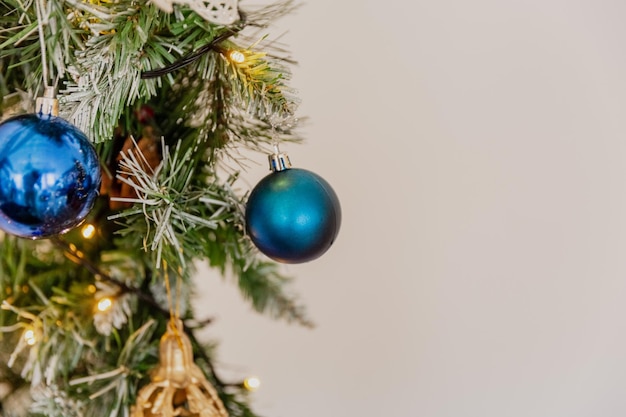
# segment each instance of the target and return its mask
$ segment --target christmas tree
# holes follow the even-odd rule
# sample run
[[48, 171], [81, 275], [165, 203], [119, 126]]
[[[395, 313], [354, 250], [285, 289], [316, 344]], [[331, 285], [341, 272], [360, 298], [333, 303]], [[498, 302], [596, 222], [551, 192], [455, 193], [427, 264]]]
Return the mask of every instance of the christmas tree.
[[[195, 317], [192, 305], [194, 266], [203, 261], [223, 275], [234, 277], [242, 295], [258, 312], [306, 326], [312, 325], [301, 303], [287, 291], [290, 279], [281, 272], [280, 263], [308, 262], [324, 253], [336, 238], [341, 219], [339, 203], [330, 185], [312, 172], [291, 167], [288, 156], [279, 151], [277, 144], [302, 140], [296, 129], [296, 97], [288, 85], [291, 57], [267, 29], [272, 21], [297, 8], [291, 0], [245, 9], [232, 0], [154, 0], [150, 2], [130, 0], [0, 0], [0, 227], [3, 236], [0, 245], [0, 416], [203, 416], [255, 416], [249, 406], [245, 381], [226, 381], [214, 370], [215, 345], [199, 340], [195, 334], [210, 323]], [[272, 172], [251, 191], [238, 183], [239, 172], [245, 170], [247, 150], [268, 154]]]

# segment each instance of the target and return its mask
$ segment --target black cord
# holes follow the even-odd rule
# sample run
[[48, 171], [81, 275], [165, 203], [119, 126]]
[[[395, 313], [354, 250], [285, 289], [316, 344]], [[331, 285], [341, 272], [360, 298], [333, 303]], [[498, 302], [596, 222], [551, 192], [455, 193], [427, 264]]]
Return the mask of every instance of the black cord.
[[130, 293], [134, 294], [139, 298], [149, 304], [165, 316], [169, 318], [169, 311], [163, 308], [155, 299], [138, 288], [132, 287], [121, 281], [114, 278], [102, 271], [99, 267], [83, 256], [66, 241], [57, 236], [53, 236], [50, 240], [59, 247], [64, 250], [66, 256], [73, 262], [81, 265], [86, 268], [89, 272], [103, 280], [114, 284], [124, 293]]
[[156, 78], [170, 73], [191, 64], [203, 55], [212, 50], [222, 51], [218, 44], [235, 35], [241, 31], [246, 25], [246, 14], [239, 10], [240, 20], [239, 25], [233, 29], [216, 37], [209, 43], [201, 47], [194, 52], [184, 57], [180, 60], [168, 66], [159, 69], [147, 71], [143, 71], [141, 75], [141, 79], [147, 79]]

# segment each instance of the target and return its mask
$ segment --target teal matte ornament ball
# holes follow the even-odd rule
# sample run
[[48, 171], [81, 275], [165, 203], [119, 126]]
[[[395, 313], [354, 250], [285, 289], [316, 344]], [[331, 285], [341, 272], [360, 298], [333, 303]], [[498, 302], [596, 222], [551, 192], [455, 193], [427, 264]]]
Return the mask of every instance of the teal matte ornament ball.
[[246, 228], [251, 239], [259, 250], [270, 258], [283, 263], [303, 263], [317, 258], [328, 250], [337, 236], [341, 222], [341, 210], [338, 198], [331, 186], [317, 174], [304, 169], [292, 168], [271, 173], [261, 180], [250, 194], [246, 208]]

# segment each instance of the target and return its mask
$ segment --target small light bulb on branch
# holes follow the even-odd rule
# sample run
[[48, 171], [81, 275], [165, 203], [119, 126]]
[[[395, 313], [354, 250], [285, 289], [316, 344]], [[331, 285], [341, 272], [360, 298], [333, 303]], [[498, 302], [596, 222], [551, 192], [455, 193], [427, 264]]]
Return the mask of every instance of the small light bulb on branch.
[[259, 378], [254, 376], [249, 376], [251, 377], [246, 378], [243, 383], [244, 387], [249, 391], [255, 391], [260, 388], [261, 382]]
[[237, 50], [231, 50], [229, 53], [229, 59], [234, 62], [239, 64], [244, 62], [245, 60], [245, 55], [241, 52]]
[[96, 230], [95, 226], [92, 224], [86, 224], [82, 229], [81, 231], [82, 235], [85, 239], [91, 239], [95, 236]]
[[103, 312], [105, 312], [109, 310], [113, 306], [113, 302], [111, 298], [105, 297], [98, 301], [97, 307], [98, 311]]
[[27, 345], [32, 346], [36, 344], [37, 340], [37, 338], [33, 329], [26, 329], [23, 335], [25, 342], [26, 340]]

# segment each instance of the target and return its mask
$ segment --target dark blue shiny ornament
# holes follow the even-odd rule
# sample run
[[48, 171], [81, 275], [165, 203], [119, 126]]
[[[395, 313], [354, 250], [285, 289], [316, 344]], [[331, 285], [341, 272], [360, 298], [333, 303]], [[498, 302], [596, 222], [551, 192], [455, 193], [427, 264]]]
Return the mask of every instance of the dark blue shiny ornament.
[[317, 174], [303, 169], [292, 168], [271, 173], [260, 181], [250, 194], [246, 209], [246, 221], [248, 234], [261, 252], [274, 260], [285, 263], [303, 263], [317, 258], [328, 250], [337, 236], [341, 221], [341, 210], [339, 201], [331, 186]]
[[81, 223], [94, 205], [99, 190], [101, 178], [99, 162], [95, 150], [85, 135], [73, 125], [58, 117], [39, 114], [25, 114], [8, 119], [0, 124], [0, 228], [10, 234], [33, 239], [48, 237], [65, 232]]

